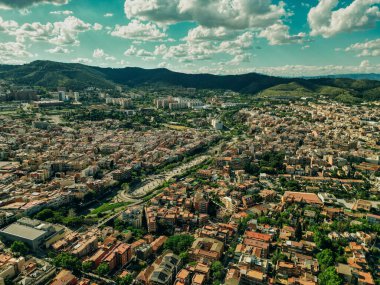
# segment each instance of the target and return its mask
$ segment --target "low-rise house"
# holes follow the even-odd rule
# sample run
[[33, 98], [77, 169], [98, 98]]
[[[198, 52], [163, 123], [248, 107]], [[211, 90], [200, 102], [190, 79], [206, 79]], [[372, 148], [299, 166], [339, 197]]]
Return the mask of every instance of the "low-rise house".
[[136, 284], [153, 285], [170, 285], [174, 283], [175, 277], [182, 264], [179, 256], [169, 252], [170, 253], [165, 253], [156, 259], [154, 263], [150, 266], [140, 272], [136, 278]]
[[197, 238], [193, 243], [190, 249], [189, 250], [189, 256], [190, 260], [197, 261], [203, 261], [207, 263], [212, 263], [210, 262], [216, 261], [220, 259], [223, 253], [224, 246], [222, 242], [218, 240], [210, 238]]
[[205, 275], [197, 273], [195, 274], [193, 275], [195, 276], [193, 276], [191, 285], [201, 285], [205, 284], [206, 279]]
[[191, 276], [190, 271], [189, 271], [186, 269], [181, 269], [176, 276], [176, 280], [175, 285], [188, 285], [190, 284]]
[[71, 271], [63, 269], [63, 270], [60, 271], [50, 284], [51, 285], [75, 285], [79, 282], [78, 281], [77, 277], [72, 274]]
[[303, 203], [316, 206], [322, 206], [323, 204], [319, 197], [316, 194], [312, 193], [296, 192], [286, 191], [283, 196], [282, 198], [282, 202], [285, 203]]

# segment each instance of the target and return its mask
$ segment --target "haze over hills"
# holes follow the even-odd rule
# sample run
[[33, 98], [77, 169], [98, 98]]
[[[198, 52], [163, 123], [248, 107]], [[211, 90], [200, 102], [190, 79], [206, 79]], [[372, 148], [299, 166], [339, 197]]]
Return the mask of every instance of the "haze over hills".
[[344, 78], [360, 80], [380, 80], [380, 74], [372, 73], [361, 73], [357, 74], [336, 74], [319, 76], [307, 77], [303, 77], [306, 79], [328, 78]]
[[207, 89], [222, 89], [251, 94], [260, 93], [260, 96], [312, 96], [319, 94], [335, 97], [350, 101], [380, 99], [380, 81], [332, 77], [307, 79], [301, 78], [283, 78], [254, 73], [238, 75], [187, 74], [171, 71], [167, 69], [146, 69], [131, 67], [117, 69], [96, 67], [73, 63], [63, 63], [48, 61], [36, 61], [25, 65], [0, 65], [0, 79], [4, 79], [19, 85], [40, 86], [48, 88], [54, 88], [61, 86], [78, 90], [91, 86], [103, 88], [112, 88], [118, 85], [126, 85], [132, 87], [159, 84]]

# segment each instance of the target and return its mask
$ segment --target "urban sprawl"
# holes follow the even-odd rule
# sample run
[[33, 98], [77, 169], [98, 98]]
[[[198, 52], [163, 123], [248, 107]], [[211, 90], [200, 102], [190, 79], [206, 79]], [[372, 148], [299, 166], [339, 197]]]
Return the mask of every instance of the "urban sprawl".
[[91, 87], [79, 92], [58, 87], [54, 90], [12, 85], [0, 81], [0, 284], [17, 284], [88, 285], [92, 284], [143, 285], [219, 285], [282, 284], [286, 285], [341, 284], [380, 285], [380, 109], [378, 103], [346, 104], [335, 102], [324, 96], [313, 98], [303, 97], [293, 100], [281, 97], [255, 97], [230, 91], [155, 86], [130, 89], [103, 90]]

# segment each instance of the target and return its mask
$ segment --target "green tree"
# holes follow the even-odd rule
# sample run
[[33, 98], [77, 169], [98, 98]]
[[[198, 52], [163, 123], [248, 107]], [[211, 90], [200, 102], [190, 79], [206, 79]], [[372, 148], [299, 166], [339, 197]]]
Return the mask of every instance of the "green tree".
[[85, 272], [90, 272], [94, 267], [94, 262], [90, 261], [84, 261], [82, 264], [82, 270]]
[[110, 269], [108, 265], [109, 264], [103, 263], [101, 263], [98, 267], [96, 271], [99, 276], [104, 276], [108, 275], [109, 271], [110, 273]]
[[248, 223], [253, 217], [252, 213], [251, 215], [250, 213], [248, 216], [244, 218], [239, 222], [238, 229], [239, 234], [243, 234], [247, 228], [248, 227]]
[[258, 194], [254, 194], [253, 196], [253, 200], [255, 203], [259, 203], [263, 202], [263, 198]]
[[13, 253], [17, 253], [22, 255], [26, 255], [29, 251], [29, 247], [24, 243], [20, 241], [14, 241], [11, 246], [11, 250]]
[[190, 235], [184, 234], [182, 235], [174, 235], [168, 238], [165, 243], [164, 245], [164, 249], [168, 249], [173, 251], [174, 253], [179, 254], [186, 251], [191, 246], [194, 241], [194, 237]]
[[327, 248], [331, 248], [331, 242], [323, 232], [322, 232], [318, 230], [314, 231], [314, 238], [313, 236], [314, 241], [316, 244], [318, 248], [323, 249]]
[[343, 282], [342, 278], [338, 275], [334, 266], [330, 266], [325, 270], [321, 272], [318, 276], [320, 285], [339, 285], [343, 284]]
[[183, 262], [183, 264], [187, 264], [189, 259], [189, 255], [188, 252], [181, 252], [179, 255], [180, 259], [181, 258]]
[[62, 223], [70, 227], [76, 227], [82, 224], [83, 224], [83, 218], [82, 216], [79, 216], [75, 217], [66, 217], [62, 219]]
[[249, 174], [254, 175], [256, 176], [260, 174], [260, 168], [257, 164], [251, 163], [250, 163], [245, 167], [245, 171]]
[[347, 263], [347, 257], [343, 256], [337, 256], [336, 261], [336, 262], [341, 263]]
[[132, 232], [134, 237], [136, 240], [140, 239], [146, 234], [146, 230], [142, 229], [138, 229], [131, 226], [128, 226], [127, 229], [128, 230]]
[[132, 284], [133, 280], [133, 279], [132, 275], [128, 274], [127, 275], [123, 277], [119, 277], [117, 280], [117, 284], [120, 285], [128, 285]]
[[302, 226], [300, 222], [298, 220], [296, 225], [295, 232], [295, 237], [297, 241], [300, 241], [302, 238], [303, 233], [302, 228]]
[[317, 258], [320, 265], [321, 271], [323, 271], [327, 269], [329, 267], [333, 266], [335, 261], [334, 254], [331, 249], [324, 249], [324, 250], [317, 254]]
[[294, 180], [290, 180], [285, 182], [284, 187], [285, 188], [288, 190], [293, 191], [299, 191], [301, 190], [301, 186], [298, 181]]
[[48, 219], [53, 217], [54, 215], [54, 211], [50, 209], [43, 209], [43, 210], [37, 213], [34, 217], [34, 218], [39, 220], [46, 221]]
[[223, 266], [221, 262], [220, 261], [216, 261], [212, 263], [211, 267], [211, 271], [213, 272], [222, 271], [224, 267]]
[[223, 269], [224, 269], [223, 265], [220, 261], [216, 261], [211, 264], [211, 271], [212, 277], [214, 281], [220, 281], [222, 277], [223, 273]]
[[286, 260], [286, 255], [283, 254], [279, 248], [277, 248], [277, 249], [274, 253], [272, 258], [272, 262], [275, 266], [279, 260], [280, 261]]
[[229, 255], [233, 255], [236, 249], [237, 245], [237, 241], [232, 241], [230, 244], [228, 249], [227, 252]]
[[4, 284], [7, 285], [13, 285], [14, 283], [13, 282], [13, 278], [9, 277], [6, 277], [4, 280]]
[[59, 253], [53, 260], [54, 264], [58, 267], [62, 267], [72, 271], [79, 272], [82, 267], [81, 261], [78, 258], [71, 254], [67, 253]]

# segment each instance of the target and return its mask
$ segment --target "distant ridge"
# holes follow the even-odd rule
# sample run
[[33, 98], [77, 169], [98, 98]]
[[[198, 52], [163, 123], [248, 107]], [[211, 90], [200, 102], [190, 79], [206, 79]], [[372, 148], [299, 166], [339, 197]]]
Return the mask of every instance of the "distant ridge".
[[372, 73], [361, 73], [359, 74], [346, 74], [328, 75], [316, 76], [308, 77], [304, 77], [302, 78], [308, 79], [327, 78], [345, 78], [359, 80], [376, 80], [380, 81], [380, 74]]
[[75, 90], [82, 90], [89, 86], [104, 88], [113, 88], [117, 85], [136, 87], [147, 85], [181, 86], [187, 88], [230, 90], [248, 94], [262, 93], [268, 96], [275, 96], [283, 94], [287, 96], [312, 96], [319, 94], [330, 96], [342, 96], [351, 100], [371, 100], [380, 99], [380, 81], [344, 78], [338, 78], [332, 76], [313, 78], [283, 78], [254, 73], [234, 75], [190, 74], [175, 72], [165, 69], [146, 69], [134, 67], [118, 68], [106, 68], [96, 67], [75, 63], [64, 63], [38, 60], [28, 64], [20, 65], [0, 65], [0, 78], [21, 85], [40, 86], [48, 88], [55, 88], [60, 86]]

